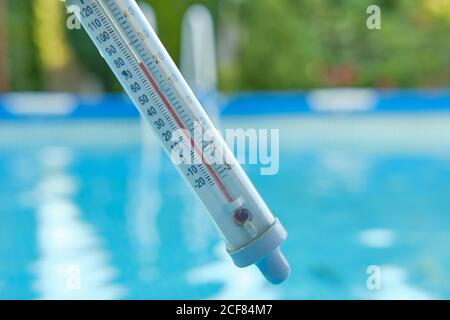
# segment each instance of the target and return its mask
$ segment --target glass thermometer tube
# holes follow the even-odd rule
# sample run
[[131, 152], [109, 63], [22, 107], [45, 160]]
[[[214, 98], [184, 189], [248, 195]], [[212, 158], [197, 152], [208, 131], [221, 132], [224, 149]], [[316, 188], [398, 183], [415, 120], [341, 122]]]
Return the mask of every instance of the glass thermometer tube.
[[[75, 13], [86, 31], [140, 113], [148, 122], [182, 175], [208, 211], [225, 241], [226, 249], [238, 267], [245, 267], [256, 264], [267, 279], [276, 284], [288, 279], [290, 268], [279, 247], [287, 237], [287, 233], [279, 220], [275, 218], [233, 155], [220, 134], [216, 129], [134, 0], [67, 0], [67, 4]], [[199, 132], [208, 132], [207, 142], [204, 138]]]

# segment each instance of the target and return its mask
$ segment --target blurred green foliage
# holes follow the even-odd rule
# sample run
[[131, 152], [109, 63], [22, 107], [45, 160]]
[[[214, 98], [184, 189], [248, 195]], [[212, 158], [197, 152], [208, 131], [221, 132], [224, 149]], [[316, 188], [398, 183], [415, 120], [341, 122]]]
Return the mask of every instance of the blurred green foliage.
[[72, 45], [72, 49], [78, 58], [77, 61], [88, 73], [95, 75], [100, 82], [103, 88], [107, 90], [116, 91], [120, 90], [120, 85], [113, 74], [108, 67], [96, 48], [94, 44], [90, 39], [86, 32], [82, 29], [80, 30], [72, 30], [67, 33], [69, 41]]
[[[426, 11], [423, 5], [425, 1], [399, 0], [250, 0], [243, 1], [231, 0], [226, 2], [222, 23], [238, 24], [241, 31], [240, 52], [237, 56], [238, 62], [229, 70], [221, 70], [225, 77], [224, 87], [229, 90], [256, 89], [288, 89], [330, 86], [450, 86], [450, 21], [432, 15]], [[381, 30], [369, 30], [365, 24], [369, 15], [365, 12], [370, 4], [378, 4], [381, 9]]]
[[8, 0], [6, 3], [8, 10], [6, 25], [8, 44], [8, 56], [7, 60], [9, 65], [10, 85], [13, 90], [40, 90], [43, 88], [42, 75], [42, 70], [39, 59], [37, 47], [33, 37], [33, 12], [32, 1], [26, 1]]
[[180, 0], [176, 1], [160, 0], [146, 0], [146, 2], [152, 6], [156, 14], [158, 22], [158, 32], [162, 41], [171, 55], [175, 62], [179, 62], [180, 42], [182, 18], [185, 12], [192, 4], [204, 4], [211, 12], [215, 17], [217, 12], [217, 0]]
[[[201, 3], [209, 7], [215, 17], [218, 28], [219, 43], [232, 31], [235, 50], [228, 50], [228, 56], [220, 61], [220, 86], [224, 91], [245, 90], [305, 89], [317, 87], [342, 86], [410, 87], [421, 86], [450, 86], [450, 9], [445, 0], [146, 0], [156, 11], [161, 39], [176, 62], [178, 62], [181, 20], [186, 8], [195, 3]], [[33, 35], [33, 9], [31, 0], [7, 0], [8, 43], [11, 87], [15, 90], [33, 90], [46, 89], [43, 73]], [[76, 57], [72, 68], [81, 66], [84, 72], [80, 72], [80, 77], [90, 74], [96, 75], [106, 90], [120, 90], [116, 81], [84, 31], [69, 31], [66, 36]], [[374, 3], [381, 7], [382, 30], [369, 30], [366, 26], [367, 15], [366, 8]], [[436, 4], [433, 12], [426, 8], [431, 4]], [[438, 14], [445, 10], [449, 11], [444, 14]]]

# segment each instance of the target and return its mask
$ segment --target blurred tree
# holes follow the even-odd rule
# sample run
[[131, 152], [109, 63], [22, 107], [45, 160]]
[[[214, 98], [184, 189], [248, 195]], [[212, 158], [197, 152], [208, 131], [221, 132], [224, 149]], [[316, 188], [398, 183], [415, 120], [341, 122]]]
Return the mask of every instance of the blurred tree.
[[445, 19], [449, 22], [450, 22], [450, 1], [446, 0], [422, 0], [424, 6], [429, 12], [438, 17]]
[[[344, 1], [314, 0], [223, 0], [224, 11], [221, 16], [221, 23], [233, 28], [238, 24], [241, 29], [240, 50], [236, 56], [237, 63], [232, 70], [221, 70], [225, 88], [229, 90], [244, 89], [293, 89], [323, 86], [387, 86], [450, 85], [450, 42], [448, 38], [450, 27], [448, 20], [437, 18], [430, 13], [438, 11], [442, 17], [448, 17], [438, 10], [425, 10], [424, 6], [430, 7], [429, 1], [391, 0], [348, 0]], [[372, 4], [377, 4], [381, 7], [382, 17], [382, 29], [373, 31], [366, 28], [366, 8]], [[231, 12], [239, 12], [238, 16], [230, 20]], [[430, 0], [440, 4], [449, 0]]]
[[86, 32], [82, 29], [78, 29], [70, 30], [66, 28], [67, 37], [72, 47], [73, 52], [77, 58], [80, 68], [84, 69], [86, 74], [95, 76], [97, 80], [102, 88], [109, 91], [114, 90], [119, 90], [120, 86], [112, 73], [107, 66], [105, 62], [100, 55], [94, 44], [90, 39]]
[[34, 26], [32, 1], [27, 1], [7, 0], [7, 6], [8, 12], [7, 16], [8, 44], [8, 57], [10, 80], [10, 85], [13, 90], [38, 90], [42, 89], [42, 76], [40, 63], [37, 48], [33, 38], [33, 26]]
[[[230, 0], [146, 0], [155, 10], [159, 24], [159, 32], [161, 39], [176, 62], [178, 62], [181, 19], [187, 7], [195, 3], [202, 3], [209, 7], [218, 20], [219, 40], [222, 45], [220, 65], [220, 87], [226, 90], [265, 90], [310, 88], [328, 86], [398, 86], [403, 87], [426, 86], [450, 86], [450, 9], [449, 0]], [[0, 5], [7, 4], [7, 40], [0, 38], [0, 62], [5, 60], [1, 55], [1, 49], [8, 47], [7, 53], [10, 87], [14, 90], [36, 90], [46, 88], [42, 73], [50, 66], [45, 67], [45, 58], [61, 49], [49, 49], [46, 37], [52, 37], [52, 46], [62, 38], [61, 31], [67, 30], [63, 24], [58, 32], [53, 31], [62, 23], [61, 19], [48, 19], [40, 12], [33, 12], [33, 4], [43, 3], [48, 0], [31, 1], [1, 0]], [[70, 31], [68, 34], [77, 63], [70, 62], [73, 83], [86, 83], [87, 78], [97, 78], [105, 90], [121, 90], [117, 82], [84, 31]], [[381, 7], [382, 23], [381, 30], [370, 30], [366, 27], [367, 7], [374, 3]], [[0, 66], [0, 79], [5, 79], [4, 73]], [[63, 83], [65, 78], [61, 77], [54, 83]], [[36, 18], [40, 24], [36, 27]]]
[[194, 4], [202, 4], [209, 8], [215, 17], [217, 10], [217, 0], [180, 0], [176, 1], [158, 0], [147, 0], [145, 1], [154, 8], [158, 19], [159, 31], [159, 36], [176, 63], [179, 61], [180, 44], [181, 28], [182, 18], [188, 7]]
[[8, 83], [7, 58], [7, 44], [8, 42], [6, 38], [6, 23], [5, 19], [6, 5], [6, 0], [0, 0], [0, 92], [7, 91], [9, 87]]
[[38, 0], [33, 0], [33, 9], [35, 25], [33, 29], [33, 35], [38, 51], [44, 77], [44, 90], [56, 90], [60, 91], [75, 90], [79, 89], [79, 81], [73, 80], [78, 76], [72, 67], [72, 53], [67, 41], [65, 30], [65, 20], [64, 3], [60, 1]]

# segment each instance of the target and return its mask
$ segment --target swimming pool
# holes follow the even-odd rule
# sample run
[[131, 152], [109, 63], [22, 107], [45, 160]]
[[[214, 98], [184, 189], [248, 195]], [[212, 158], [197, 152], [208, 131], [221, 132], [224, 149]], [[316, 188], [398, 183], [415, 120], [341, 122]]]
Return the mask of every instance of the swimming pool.
[[[405, 111], [384, 113], [342, 114], [288, 113], [243, 115], [231, 112], [220, 121], [223, 128], [280, 128], [280, 172], [275, 176], [260, 176], [258, 166], [247, 166], [246, 170], [264, 198], [289, 231], [289, 236], [282, 248], [292, 265], [292, 277], [285, 283], [277, 287], [267, 283], [255, 268], [237, 269], [225, 251], [205, 211], [186, 187], [154, 139], [143, 131], [137, 118], [124, 116], [106, 119], [95, 119], [2, 121], [0, 127], [0, 226], [0, 299], [20, 298], [39, 299], [53, 298], [124, 299], [315, 299], [450, 298], [450, 250], [450, 112], [440, 110], [432, 112]], [[381, 289], [368, 286], [370, 268], [379, 268]]]

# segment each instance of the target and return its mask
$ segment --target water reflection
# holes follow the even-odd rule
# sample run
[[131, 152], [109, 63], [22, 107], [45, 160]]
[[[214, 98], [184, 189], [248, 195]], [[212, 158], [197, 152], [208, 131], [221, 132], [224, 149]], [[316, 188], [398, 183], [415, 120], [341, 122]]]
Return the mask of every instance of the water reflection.
[[188, 281], [191, 285], [208, 284], [220, 284], [221, 286], [218, 292], [208, 297], [210, 299], [279, 299], [281, 292], [275, 287], [269, 284], [260, 274], [256, 267], [251, 267], [238, 270], [225, 250], [223, 244], [215, 245], [215, 255], [218, 259], [213, 262], [193, 269], [187, 275]]
[[365, 246], [372, 248], [386, 248], [390, 247], [394, 244], [395, 240], [395, 232], [391, 230], [387, 229], [383, 229], [379, 228], [380, 229], [372, 229], [364, 230], [358, 233], [358, 238], [361, 243]]
[[[161, 207], [161, 198], [159, 182], [159, 178], [161, 170], [161, 161], [162, 151], [145, 120], [141, 119], [141, 149], [140, 164], [136, 178], [132, 175], [131, 180], [137, 180], [137, 186], [132, 187], [129, 195], [130, 203], [127, 210], [127, 217], [130, 236], [132, 244], [136, 253], [139, 269], [138, 273], [140, 278], [145, 282], [157, 278], [159, 274], [157, 263], [158, 254], [160, 246], [160, 237], [157, 225], [157, 217]], [[133, 186], [133, 182], [129, 183]]]
[[437, 298], [421, 288], [411, 283], [409, 274], [404, 268], [394, 265], [385, 265], [380, 267], [381, 275], [380, 279], [382, 284], [378, 290], [368, 290], [360, 289], [356, 291], [356, 295], [364, 299], [393, 300], [424, 300], [435, 299]]
[[184, 241], [191, 252], [191, 254], [204, 255], [209, 253], [209, 247], [219, 238], [207, 211], [200, 202], [185, 185], [180, 185], [180, 191], [182, 194], [182, 199], [184, 210], [182, 214], [182, 229]]
[[346, 191], [352, 193], [361, 193], [367, 186], [368, 177], [373, 165], [373, 160], [369, 157], [356, 154], [351, 154], [334, 150], [329, 150], [318, 154], [318, 158], [320, 171], [315, 173], [316, 178], [313, 182], [314, 192], [325, 195], [332, 195], [337, 191]]
[[[288, 150], [284, 147], [280, 174], [273, 177], [262, 177], [250, 169], [252, 178], [269, 205], [289, 227], [289, 237], [283, 247], [295, 269], [289, 281], [279, 287], [269, 286], [254, 268], [240, 270], [233, 265], [202, 206], [186, 187], [156, 142], [139, 150], [138, 140], [134, 138], [133, 144], [117, 147], [109, 144], [105, 147], [93, 140], [85, 147], [77, 144], [67, 148], [43, 148], [37, 162], [33, 148], [25, 150], [13, 148], [0, 152], [0, 197], [2, 201], [0, 243], [0, 295], [4, 298], [161, 298], [195, 299], [206, 298], [359, 298], [442, 298], [450, 295], [449, 278], [446, 271], [450, 268], [448, 250], [450, 221], [448, 217], [449, 160], [424, 154], [366, 154], [353, 150]], [[382, 273], [382, 290], [369, 290], [366, 286], [368, 265], [380, 266]], [[123, 127], [115, 126], [106, 137], [123, 135]], [[137, 138], [139, 125], [125, 127], [133, 131], [132, 136]], [[33, 260], [32, 276], [27, 268]]]
[[42, 177], [34, 192], [35, 206], [37, 217], [37, 242], [39, 257], [33, 267], [36, 278], [33, 287], [40, 299], [116, 299], [122, 297], [125, 292], [124, 288], [115, 284], [116, 270], [110, 265], [108, 252], [103, 248], [102, 241], [91, 225], [83, 221], [80, 209], [74, 201], [74, 197], [80, 187], [80, 183], [77, 178], [69, 173], [69, 168], [73, 159], [73, 155], [70, 149], [58, 147], [47, 147], [42, 149], [37, 163], [42, 172]]

